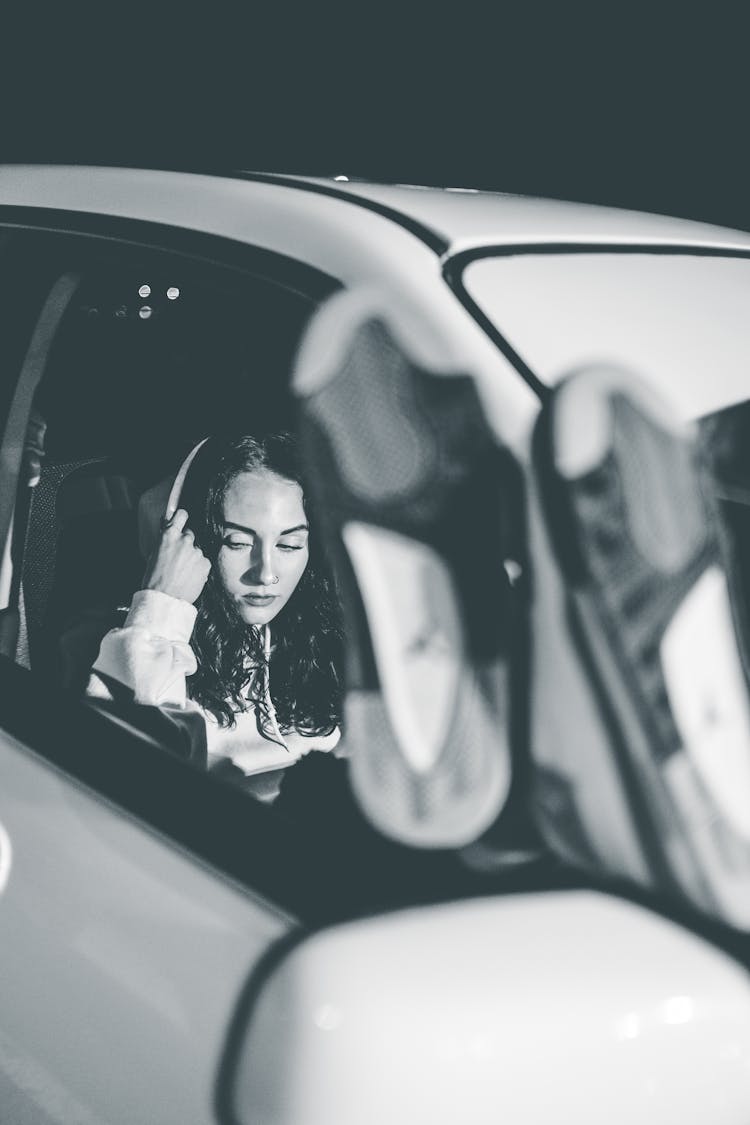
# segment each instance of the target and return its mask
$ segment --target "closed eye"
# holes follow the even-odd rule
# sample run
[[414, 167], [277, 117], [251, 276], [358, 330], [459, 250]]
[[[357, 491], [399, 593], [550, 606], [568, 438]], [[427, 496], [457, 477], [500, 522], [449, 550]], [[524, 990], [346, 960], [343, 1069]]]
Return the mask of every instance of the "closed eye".
[[250, 549], [253, 546], [252, 542], [246, 541], [242, 541], [225, 538], [223, 541], [223, 546], [225, 546], [232, 550]]
[[277, 546], [279, 550], [288, 551], [298, 551], [304, 548], [304, 544], [292, 544], [278, 543]]

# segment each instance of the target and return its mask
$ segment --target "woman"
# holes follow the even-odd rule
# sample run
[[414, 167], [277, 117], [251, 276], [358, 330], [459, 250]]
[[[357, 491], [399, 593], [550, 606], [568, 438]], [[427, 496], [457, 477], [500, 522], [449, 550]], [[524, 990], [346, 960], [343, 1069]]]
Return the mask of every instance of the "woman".
[[266, 798], [275, 797], [282, 774], [276, 774], [311, 750], [331, 751], [338, 743], [341, 700], [338, 671], [343, 641], [332, 584], [326, 572], [308, 516], [295, 443], [288, 434], [265, 438], [207, 439], [192, 451], [175, 479], [141, 589], [134, 595], [124, 626], [104, 636], [89, 686], [90, 695], [111, 695], [112, 680], [133, 690], [134, 702], [200, 713], [205, 723], [207, 767], [227, 770], [239, 780], [267, 775], [246, 787]]

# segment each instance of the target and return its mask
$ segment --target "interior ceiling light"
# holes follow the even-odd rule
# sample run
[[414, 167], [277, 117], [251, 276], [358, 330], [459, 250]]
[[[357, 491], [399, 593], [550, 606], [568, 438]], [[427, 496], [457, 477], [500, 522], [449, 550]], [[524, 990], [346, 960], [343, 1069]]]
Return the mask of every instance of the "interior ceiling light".
[[138, 295], [142, 298], [148, 298], [151, 294], [151, 288], [148, 284], [144, 284], [139, 287], [138, 291]]
[[172, 286], [167, 289], [166, 295], [169, 300], [176, 300], [180, 295], [180, 291], [178, 287]]

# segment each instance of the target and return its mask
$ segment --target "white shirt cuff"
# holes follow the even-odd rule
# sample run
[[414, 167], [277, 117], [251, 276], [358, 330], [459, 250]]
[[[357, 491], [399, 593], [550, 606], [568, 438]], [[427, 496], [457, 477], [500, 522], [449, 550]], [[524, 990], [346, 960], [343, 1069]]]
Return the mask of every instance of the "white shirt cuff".
[[124, 627], [132, 626], [145, 629], [155, 635], [161, 636], [177, 642], [188, 644], [193, 630], [197, 614], [197, 608], [188, 602], [155, 590], [140, 590], [134, 594]]

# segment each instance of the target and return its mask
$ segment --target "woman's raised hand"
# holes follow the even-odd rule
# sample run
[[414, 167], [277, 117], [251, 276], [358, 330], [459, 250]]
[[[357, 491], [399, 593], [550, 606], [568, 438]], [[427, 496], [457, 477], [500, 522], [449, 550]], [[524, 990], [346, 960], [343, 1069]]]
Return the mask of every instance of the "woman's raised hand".
[[195, 545], [193, 533], [186, 525], [188, 514], [185, 509], [177, 509], [171, 519], [163, 519], [160, 540], [149, 562], [144, 580], [144, 588], [158, 591], [193, 604], [202, 592], [210, 571], [211, 564], [199, 547]]

